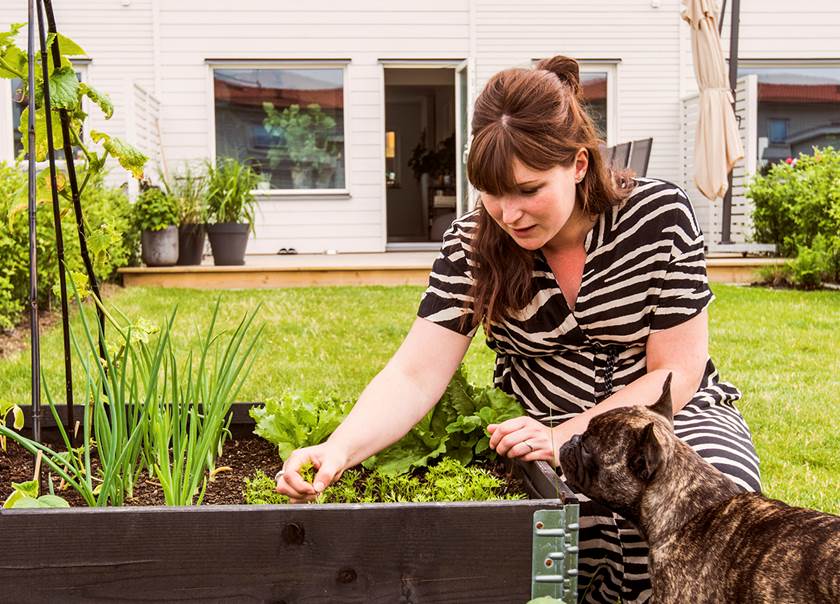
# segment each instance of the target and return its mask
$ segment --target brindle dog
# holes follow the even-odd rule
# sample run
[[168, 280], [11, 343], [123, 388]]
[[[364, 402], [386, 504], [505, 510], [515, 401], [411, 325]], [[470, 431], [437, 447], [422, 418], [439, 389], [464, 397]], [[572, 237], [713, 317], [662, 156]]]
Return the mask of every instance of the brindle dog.
[[653, 597], [655, 604], [789, 603], [793, 604], [840, 603], [840, 517], [811, 510], [793, 507], [754, 493], [746, 493], [674, 435], [669, 374], [658, 402], [649, 407], [636, 406], [612, 410], [593, 419], [584, 434], [575, 436], [559, 450], [561, 468], [571, 486], [633, 522], [648, 541]]

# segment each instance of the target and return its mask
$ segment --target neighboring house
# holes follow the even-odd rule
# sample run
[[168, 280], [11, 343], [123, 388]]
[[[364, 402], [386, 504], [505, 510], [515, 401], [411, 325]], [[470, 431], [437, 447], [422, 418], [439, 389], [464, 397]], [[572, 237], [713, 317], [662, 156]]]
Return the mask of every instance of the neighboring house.
[[[679, 183], [688, 189], [710, 244], [719, 238], [719, 206], [701, 198], [690, 182], [695, 86], [688, 26], [680, 19], [680, 0], [592, 0], [588, 2], [460, 0], [430, 0], [420, 3], [351, 0], [309, 3], [202, 0], [66, 0], [56, 5], [58, 27], [87, 50], [87, 57], [75, 62], [80, 77], [112, 95], [117, 111], [107, 130], [130, 139], [176, 170], [181, 162], [230, 154], [253, 162], [261, 174], [256, 232], [248, 252], [270, 254], [285, 246], [304, 252], [367, 252], [435, 246], [446, 223], [471, 204], [461, 164], [472, 102], [491, 74], [511, 66], [529, 67], [535, 60], [561, 53], [580, 59], [585, 95], [608, 144], [649, 137], [654, 139], [648, 174]], [[778, 161], [818, 144], [838, 143], [840, 124], [840, 17], [835, 0], [813, 0], [795, 5], [778, 0], [741, 0], [739, 113], [748, 156], [736, 173], [733, 239], [749, 238], [749, 208], [743, 200], [743, 181], [766, 161]], [[15, 152], [12, 91], [7, 81], [0, 83], [0, 159], [10, 160]], [[26, 4], [6, 2], [0, 10], [0, 24], [24, 21]], [[724, 49], [728, 49], [729, 15], [724, 24]], [[96, 110], [90, 128], [101, 127]]]

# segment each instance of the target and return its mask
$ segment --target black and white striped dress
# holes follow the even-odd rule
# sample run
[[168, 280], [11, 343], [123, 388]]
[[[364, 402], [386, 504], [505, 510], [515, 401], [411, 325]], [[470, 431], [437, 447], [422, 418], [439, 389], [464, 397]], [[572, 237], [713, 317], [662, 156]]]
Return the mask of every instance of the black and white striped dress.
[[[701, 312], [714, 299], [707, 282], [702, 236], [688, 198], [680, 188], [658, 179], [637, 179], [637, 187], [627, 201], [601, 214], [585, 241], [586, 256], [581, 285], [574, 311], [570, 310], [548, 263], [540, 251], [535, 252], [532, 298], [527, 306], [493, 325], [493, 337], [486, 342], [496, 353], [494, 384], [517, 398], [529, 415], [553, 426], [589, 408], [646, 373], [646, 342], [650, 333], [676, 326]], [[579, 587], [583, 602], [643, 602], [650, 598], [650, 586], [647, 571], [647, 545], [627, 521], [582, 497], [580, 542], [581, 548]], [[745, 490], [760, 491], [759, 465], [748, 427], [734, 404], [741, 394], [734, 386], [721, 380], [710, 358], [698, 392], [674, 418], [676, 434]], [[460, 327], [459, 318], [472, 310], [464, 306], [472, 280], [472, 240], [478, 209], [456, 220], [444, 237], [441, 252], [434, 265], [417, 315], [468, 336], [475, 332]]]

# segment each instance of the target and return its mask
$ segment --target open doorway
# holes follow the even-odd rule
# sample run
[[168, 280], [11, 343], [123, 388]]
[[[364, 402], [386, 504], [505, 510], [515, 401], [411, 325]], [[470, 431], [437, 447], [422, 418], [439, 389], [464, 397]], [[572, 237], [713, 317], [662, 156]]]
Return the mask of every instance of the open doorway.
[[385, 124], [386, 136], [385, 155], [387, 222], [387, 240], [390, 249], [399, 249], [433, 247], [441, 241], [444, 232], [456, 216], [457, 191], [456, 146], [456, 96], [454, 67], [386, 67], [385, 72]]

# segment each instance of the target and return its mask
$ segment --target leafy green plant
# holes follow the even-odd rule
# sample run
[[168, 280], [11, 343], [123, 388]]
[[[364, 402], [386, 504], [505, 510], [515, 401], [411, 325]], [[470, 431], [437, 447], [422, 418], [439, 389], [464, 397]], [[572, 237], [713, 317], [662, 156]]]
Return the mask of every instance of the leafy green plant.
[[[750, 184], [746, 195], [753, 200], [755, 208], [753, 214], [754, 234], [756, 241], [775, 243], [783, 255], [795, 256], [802, 250], [809, 250], [808, 257], [802, 260], [798, 278], [795, 274], [793, 280], [813, 287], [816, 279], [840, 281], [840, 151], [827, 147], [820, 149], [815, 147], [813, 155], [801, 154], [795, 162], [774, 164], [764, 175], [758, 174]], [[823, 242], [816, 242], [819, 236]]]
[[319, 104], [309, 104], [302, 110], [299, 104], [293, 104], [279, 112], [271, 102], [264, 102], [263, 106], [266, 116], [263, 122], [266, 132], [273, 137], [281, 139], [280, 143], [270, 149], [267, 154], [271, 166], [275, 167], [283, 160], [288, 159], [296, 168], [307, 167], [319, 168], [333, 165], [338, 155], [338, 150], [330, 146], [328, 138], [336, 126], [336, 119], [324, 113]]
[[[39, 496], [39, 483], [38, 479], [21, 483], [11, 483], [13, 491], [3, 504], [3, 508], [9, 509], [40, 508], [54, 509], [59, 508], [70, 508], [69, 503], [61, 497], [56, 495], [52, 492], [48, 494]], [[52, 491], [52, 482], [50, 482], [50, 487]]]
[[255, 199], [252, 192], [256, 187], [259, 177], [251, 167], [233, 158], [219, 158], [215, 166], [211, 162], [206, 163], [207, 179], [207, 206], [209, 218], [214, 223], [235, 223], [246, 222], [253, 227], [254, 223], [254, 209]]
[[[403, 474], [396, 475], [380, 471], [364, 472], [359, 469], [348, 469], [337, 482], [327, 488], [317, 498], [316, 503], [437, 502], [505, 500], [523, 499], [525, 494], [509, 492], [504, 481], [484, 468], [476, 466], [467, 467], [453, 458], [444, 458], [421, 475]], [[275, 491], [275, 482], [258, 469], [253, 476], [245, 479], [243, 494], [246, 504], [287, 504], [289, 499]], [[311, 471], [304, 477], [310, 480], [314, 477]], [[306, 470], [302, 468], [302, 475], [306, 475]]]
[[[462, 367], [459, 367], [439, 402], [407, 435], [386, 450], [364, 462], [364, 468], [377, 469], [388, 474], [403, 474], [414, 468], [423, 468], [441, 456], [453, 457], [466, 465], [476, 458], [495, 458], [495, 453], [489, 449], [489, 437], [485, 428], [492, 423], [497, 423], [522, 415], [521, 406], [514, 398], [493, 387], [477, 388], [468, 383]], [[250, 412], [256, 423], [255, 433], [280, 447], [280, 457], [286, 459], [293, 449], [321, 443], [330, 435], [351, 409], [352, 404], [332, 399], [318, 401], [318, 397], [302, 397], [288, 396], [282, 399], [269, 401], [262, 407], [254, 407]]]
[[402, 439], [381, 453], [366, 460], [363, 465], [368, 468], [375, 467], [386, 473], [399, 474], [429, 465], [431, 461], [441, 456], [453, 457], [465, 465], [480, 457], [495, 459], [495, 453], [489, 449], [489, 437], [485, 428], [492, 423], [497, 423], [523, 415], [521, 405], [511, 396], [493, 387], [477, 388], [468, 383], [462, 367], [459, 367], [438, 404]]
[[285, 460], [294, 449], [318, 444], [326, 440], [346, 416], [352, 407], [352, 402], [339, 400], [335, 397], [318, 393], [310, 396], [286, 395], [278, 399], [267, 399], [263, 406], [252, 407], [249, 412], [256, 423], [254, 433], [277, 445], [280, 457]]
[[822, 282], [836, 277], [840, 272], [840, 245], [832, 245], [827, 238], [820, 234], [813, 238], [811, 246], [799, 246], [796, 258], [786, 264], [790, 281], [794, 286], [806, 289], [812, 289], [820, 286]]
[[153, 187], [145, 190], [139, 195], [134, 207], [135, 222], [141, 231], [159, 231], [178, 223], [178, 209], [174, 198], [158, 188]]

